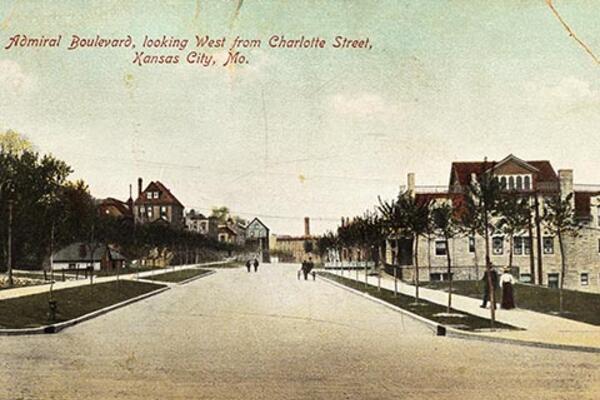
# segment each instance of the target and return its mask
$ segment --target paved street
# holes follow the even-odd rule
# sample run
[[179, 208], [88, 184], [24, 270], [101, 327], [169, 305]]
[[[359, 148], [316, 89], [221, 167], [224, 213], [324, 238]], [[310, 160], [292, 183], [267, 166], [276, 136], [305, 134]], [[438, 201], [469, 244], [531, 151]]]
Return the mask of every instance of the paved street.
[[53, 335], [22, 337], [0, 337], [0, 399], [319, 399], [482, 399], [595, 399], [600, 391], [600, 355], [540, 349], [436, 337], [423, 325], [387, 308], [324, 282], [297, 281], [295, 265], [261, 266], [258, 274], [248, 273], [243, 269], [219, 270], [214, 274]]

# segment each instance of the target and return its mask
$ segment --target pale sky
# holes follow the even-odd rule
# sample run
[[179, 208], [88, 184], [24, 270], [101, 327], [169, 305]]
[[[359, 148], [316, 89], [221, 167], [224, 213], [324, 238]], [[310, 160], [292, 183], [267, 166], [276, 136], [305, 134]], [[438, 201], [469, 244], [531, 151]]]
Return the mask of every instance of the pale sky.
[[[28, 136], [41, 152], [49, 152], [69, 163], [75, 170], [73, 177], [85, 179], [96, 197], [128, 198], [129, 184], [136, 186], [137, 178], [162, 181], [187, 207], [206, 212], [213, 206], [226, 205], [246, 219], [258, 215], [275, 233], [302, 234], [304, 216], [311, 216], [313, 233], [335, 228], [340, 216], [357, 215], [376, 204], [378, 194], [387, 199], [396, 195], [408, 172], [416, 172], [417, 185], [448, 184], [450, 163], [455, 160], [503, 159], [510, 152], [523, 159], [549, 159], [555, 168], [573, 168], [576, 183], [600, 183], [600, 82], [600, 66], [569, 36], [543, 0], [521, 1], [244, 1], [236, 17], [236, 1], [0, 1], [0, 129], [14, 129]], [[134, 66], [134, 49], [102, 49], [66, 50], [72, 34], [88, 37], [121, 37], [131, 34], [139, 51], [145, 34], [155, 38], [165, 35], [191, 39], [186, 51], [160, 50], [154, 54], [185, 54], [194, 48], [194, 34], [263, 39], [263, 48], [246, 51], [250, 63], [232, 68], [205, 68], [187, 64]], [[553, 0], [558, 11], [591, 50], [600, 55], [600, 2]], [[316, 50], [270, 49], [265, 43], [273, 33], [291, 38], [319, 36], [331, 42], [336, 35], [370, 39], [372, 50], [344, 50], [328, 48]], [[3, 49], [14, 34], [64, 36], [61, 48]], [[211, 52], [221, 58], [223, 49]]]

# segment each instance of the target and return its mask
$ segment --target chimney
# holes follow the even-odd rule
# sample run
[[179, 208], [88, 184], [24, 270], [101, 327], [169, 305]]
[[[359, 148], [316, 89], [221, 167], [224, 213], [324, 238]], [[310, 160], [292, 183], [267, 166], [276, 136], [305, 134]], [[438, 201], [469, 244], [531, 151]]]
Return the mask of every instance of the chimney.
[[139, 177], [138, 180], [138, 197], [141, 196], [142, 192], [142, 189], [143, 181], [141, 177]]
[[304, 225], [305, 235], [306, 237], [310, 236], [310, 221], [309, 217], [305, 217], [304, 220]]
[[415, 174], [413, 173], [408, 173], [407, 180], [407, 190], [411, 196], [414, 196], [415, 194]]
[[558, 171], [561, 197], [563, 199], [571, 193], [573, 192], [573, 169], [562, 169]]
[[341, 217], [341, 227], [344, 227], [345, 225], [345, 221], [344, 217]]

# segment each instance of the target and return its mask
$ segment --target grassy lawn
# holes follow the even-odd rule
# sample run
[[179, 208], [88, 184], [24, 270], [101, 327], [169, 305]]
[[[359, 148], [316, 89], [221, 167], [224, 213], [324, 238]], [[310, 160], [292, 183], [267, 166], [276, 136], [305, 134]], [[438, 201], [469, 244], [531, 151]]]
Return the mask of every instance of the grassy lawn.
[[215, 269], [220, 268], [218, 269], [225, 268], [239, 268], [245, 265], [242, 264], [244, 263], [238, 262], [226, 262], [228, 263], [220, 264], [211, 264], [210, 266], [206, 266], [212, 269]]
[[[532, 285], [516, 284], [514, 288], [514, 296], [517, 307], [530, 310], [554, 315], [558, 315], [559, 307], [559, 293], [558, 289], [554, 289]], [[600, 294], [588, 293], [570, 290], [564, 290], [564, 305], [565, 313], [559, 316], [595, 325], [600, 325]], [[453, 284], [453, 292], [457, 294], [475, 298], [482, 298], [483, 290], [482, 282], [478, 281], [455, 281]], [[433, 282], [423, 285], [429, 288], [447, 291], [448, 286], [447, 282]], [[501, 289], [497, 289], [497, 300], [501, 301]]]
[[121, 275], [132, 274], [142, 272], [161, 269], [159, 267], [143, 266], [138, 268], [134, 267], [126, 267], [119, 270], [106, 270], [94, 271], [94, 274], [99, 277], [104, 276], [116, 276], [117, 272]]
[[[73, 319], [103, 308], [155, 290], [165, 286], [156, 284], [123, 280], [119, 282], [110, 282], [58, 290], [54, 291], [54, 297], [57, 302], [57, 317], [55, 323]], [[0, 300], [0, 328], [25, 328], [36, 327], [48, 324], [48, 292], [4, 300]]]
[[195, 268], [191, 269], [185, 269], [168, 272], [161, 274], [144, 277], [143, 279], [159, 281], [164, 282], [171, 282], [175, 283], [184, 281], [191, 278], [203, 275], [211, 271], [203, 269]]
[[[463, 317], [448, 317], [435, 314], [446, 313], [447, 310], [445, 306], [440, 305], [423, 300], [419, 300], [419, 305], [414, 304], [416, 298], [399, 293], [395, 298], [394, 292], [383, 288], [379, 292], [376, 286], [371, 285], [365, 286], [364, 282], [360, 282], [325, 272], [319, 272], [318, 274], [357, 290], [367, 293], [384, 301], [438, 323], [446, 326], [468, 331], [476, 331], [490, 328], [490, 320], [455, 310], [451, 310], [453, 314], [461, 314]], [[496, 322], [495, 329], [507, 329], [512, 330], [519, 329], [508, 325]]]

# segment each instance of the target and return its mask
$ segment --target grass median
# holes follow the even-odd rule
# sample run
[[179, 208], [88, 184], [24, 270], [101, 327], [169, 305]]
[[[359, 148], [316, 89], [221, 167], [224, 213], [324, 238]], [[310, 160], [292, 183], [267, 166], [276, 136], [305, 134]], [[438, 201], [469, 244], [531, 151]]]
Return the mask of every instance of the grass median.
[[207, 274], [211, 272], [210, 270], [195, 268], [189, 269], [183, 269], [145, 277], [143, 279], [163, 282], [176, 283], [184, 281]]
[[[365, 285], [365, 283], [326, 272], [320, 272], [319, 275], [342, 284], [346, 286], [370, 295], [398, 307], [445, 326], [467, 331], [480, 331], [489, 330], [490, 326], [490, 320], [452, 309], [450, 315], [448, 315], [446, 306], [441, 305], [420, 299], [419, 304], [415, 304], [415, 298], [399, 293], [395, 296], [393, 291], [382, 288], [378, 290], [377, 286], [370, 285]], [[520, 329], [503, 323], [495, 322], [495, 329], [502, 330], [518, 330]]]
[[[564, 311], [561, 315], [559, 312], [559, 290], [542, 286], [538, 286], [521, 284], [514, 285], [514, 296], [517, 307], [534, 311], [558, 316], [578, 321], [595, 325], [600, 325], [600, 294], [582, 292], [571, 290], [564, 290]], [[483, 285], [481, 281], [453, 281], [453, 293], [460, 295], [481, 299], [483, 294]], [[448, 282], [431, 282], [423, 286], [429, 287], [427, 288], [448, 291]], [[501, 300], [501, 290], [499, 287], [496, 291], [497, 299]]]
[[57, 305], [57, 312], [55, 321], [49, 321], [49, 293], [47, 292], [2, 300], [0, 302], [0, 328], [20, 329], [36, 327], [70, 320], [164, 287], [165, 285], [125, 280], [89, 285], [84, 285], [72, 288], [56, 290], [52, 293]]

